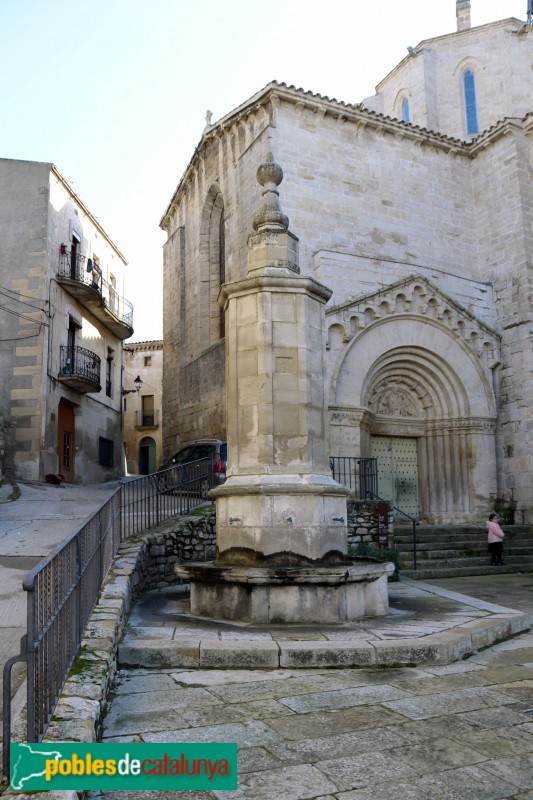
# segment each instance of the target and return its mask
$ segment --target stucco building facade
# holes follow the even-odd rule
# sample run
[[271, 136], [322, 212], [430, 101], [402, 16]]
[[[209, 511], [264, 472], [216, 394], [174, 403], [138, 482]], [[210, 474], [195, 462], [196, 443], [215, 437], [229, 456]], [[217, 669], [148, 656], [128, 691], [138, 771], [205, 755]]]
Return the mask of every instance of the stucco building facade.
[[[156, 471], [163, 458], [162, 445], [162, 390], [163, 368], [163, 340], [127, 343], [124, 349], [124, 389], [126, 393], [123, 398], [124, 428], [124, 444], [127, 470], [128, 474], [148, 474]], [[138, 376], [142, 382], [138, 392], [134, 391], [134, 384]]]
[[480, 521], [496, 503], [515, 507], [519, 521], [533, 522], [533, 368], [531, 297], [533, 232], [533, 27], [513, 18], [471, 28], [469, 1], [457, 0], [458, 31], [420, 43], [378, 86], [376, 95], [358, 104], [344, 103], [284, 84], [272, 83], [216, 123], [208, 125], [160, 223], [169, 236], [164, 251], [164, 446], [167, 451], [201, 436], [225, 437], [225, 323], [217, 300], [221, 285], [238, 281], [246, 272], [247, 242], [261, 198], [255, 172], [270, 151], [285, 173], [279, 191], [282, 208], [298, 241], [300, 270], [333, 290], [326, 311], [328, 336], [325, 380], [328, 395], [330, 456], [377, 457], [381, 493], [407, 511], [433, 523]]
[[124, 297], [126, 261], [122, 253], [54, 165], [47, 163], [0, 159], [0, 281], [3, 311], [0, 317], [0, 415], [10, 431], [9, 453], [4, 454], [16, 479], [44, 481], [46, 474], [61, 474], [66, 482], [88, 484], [113, 479], [123, 474], [121, 393], [122, 377], [122, 342], [133, 333], [133, 307]]

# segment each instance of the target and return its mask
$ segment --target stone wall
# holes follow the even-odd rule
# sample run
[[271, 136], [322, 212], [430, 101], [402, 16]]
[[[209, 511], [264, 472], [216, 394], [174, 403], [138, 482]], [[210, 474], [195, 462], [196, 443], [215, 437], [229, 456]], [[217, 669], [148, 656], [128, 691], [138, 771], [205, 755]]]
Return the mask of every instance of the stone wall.
[[[378, 502], [371, 500], [348, 500], [347, 505], [348, 537], [348, 543], [349, 547], [356, 547], [361, 544], [379, 544]], [[388, 547], [393, 547], [393, 512], [389, 508], [388, 519]]]
[[[279, 191], [283, 210], [289, 218], [291, 232], [299, 238], [301, 275], [311, 275], [333, 290], [325, 383], [329, 388], [329, 409], [367, 416], [365, 429], [356, 422], [341, 432], [342, 451], [331, 435], [330, 454], [369, 457], [372, 436], [412, 436], [419, 439], [420, 516], [436, 524], [460, 521], [465, 524], [484, 518], [496, 500], [515, 502], [526, 523], [533, 517], [531, 495], [533, 423], [530, 411], [533, 399], [530, 305], [533, 188], [531, 182], [533, 116], [503, 120], [468, 144], [281, 84], [273, 84], [207, 131], [166, 214], [164, 227], [169, 234], [166, 271], [173, 277], [168, 290], [186, 314], [178, 323], [183, 338], [165, 365], [165, 387], [169, 392], [169, 432], [190, 438], [218, 435], [225, 423], [223, 403], [213, 403], [214, 394], [200, 393], [197, 405], [181, 403], [182, 386], [176, 398], [176, 376], [197, 358], [193, 369], [210, 373], [210, 342], [201, 340], [206, 310], [200, 299], [209, 295], [200, 254], [202, 211], [214, 184], [223, 195], [228, 282], [244, 277], [246, 237], [252, 231], [251, 215], [261, 204], [254, 173], [265, 153], [269, 133], [274, 156], [286, 175]], [[528, 79], [522, 65], [533, 40], [532, 32], [513, 33], [500, 23], [437, 40], [446, 59], [462, 58], [460, 51], [467, 38], [482, 62], [489, 55], [484, 38], [513, 68], [497, 92], [519, 108]], [[418, 415], [428, 423], [415, 431], [404, 429], [405, 417], [383, 412], [370, 417], [369, 393], [341, 392], [345, 370], [376, 394], [405, 377], [414, 394], [432, 390], [432, 411]], [[368, 363], [370, 335], [359, 343], [368, 360], [363, 370], [351, 341], [372, 330], [388, 352], [373, 350], [381, 360]], [[411, 294], [396, 292], [391, 304], [384, 293], [415, 276], [421, 276]], [[174, 235], [183, 227], [187, 245], [173, 253]], [[174, 331], [176, 310], [169, 305], [165, 314]], [[349, 349], [356, 364], [354, 371], [342, 354]], [[442, 95], [443, 107], [458, 100]], [[424, 54], [410, 58], [410, 70]], [[478, 84], [478, 102], [483, 101], [483, 87]], [[175, 285], [180, 273], [185, 281], [182, 287]], [[418, 284], [428, 286], [417, 298]], [[492, 56], [488, 76], [498, 59]], [[513, 95], [516, 80], [522, 88]]]
[[[13, 423], [13, 460], [17, 479], [23, 480], [44, 480], [45, 474], [69, 471], [65, 476], [68, 483], [89, 484], [117, 478], [122, 474], [121, 382], [122, 344], [117, 334], [92, 313], [88, 300], [66, 291], [57, 280], [59, 269], [66, 264], [60, 255], [61, 244], [69, 254], [73, 236], [79, 239], [78, 254], [82, 259], [81, 271], [86, 276], [89, 260], [98, 258], [103, 279], [115, 285], [118, 298], [122, 297], [126, 263], [119, 250], [52, 164], [0, 159], [0, 227], [7, 233], [0, 238], [0, 282], [9, 292], [8, 311], [0, 316], [0, 419], [10, 418]], [[72, 342], [74, 337], [76, 346], [86, 348], [93, 356], [92, 374], [96, 376], [97, 356], [100, 360], [100, 391], [80, 391], [67, 381], [62, 371], [61, 348]], [[67, 447], [71, 463], [64, 460], [60, 470], [58, 432], [60, 425], [60, 404], [74, 412], [68, 428], [71, 438]], [[99, 441], [100, 437], [113, 444], [114, 458], [112, 467], [101, 464]], [[111, 389], [106, 391], [106, 367], [109, 362]], [[35, 310], [22, 312], [28, 301]]]
[[471, 69], [475, 77], [479, 130], [486, 130], [505, 117], [522, 117], [531, 108], [530, 68], [533, 46], [533, 34], [517, 20], [507, 19], [455, 33], [425, 40], [416, 47], [377, 86], [378, 94], [363, 101], [367, 107], [389, 116], [400, 117], [401, 109], [398, 99], [403, 96], [408, 97], [412, 124], [462, 139], [466, 139], [466, 132], [462, 78], [466, 69]]
[[134, 564], [132, 582], [134, 598], [144, 592], [181, 582], [174, 574], [175, 563], [191, 561], [209, 561], [215, 559], [216, 539], [215, 516], [214, 512], [201, 517], [181, 518], [171, 526], [167, 523], [144, 535], [140, 542], [136, 537], [130, 542], [126, 542], [121, 546], [119, 564], [128, 563]]

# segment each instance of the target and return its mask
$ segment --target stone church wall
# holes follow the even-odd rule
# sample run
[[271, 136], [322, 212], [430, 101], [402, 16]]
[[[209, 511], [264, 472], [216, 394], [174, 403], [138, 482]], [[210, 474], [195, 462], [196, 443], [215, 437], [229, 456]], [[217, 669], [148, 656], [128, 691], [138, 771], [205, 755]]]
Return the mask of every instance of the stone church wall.
[[524, 116], [531, 109], [531, 80], [529, 72], [533, 54], [533, 32], [526, 30], [520, 33], [521, 24], [518, 20], [508, 19], [421, 42], [415, 49], [415, 53], [405, 58], [377, 87], [377, 95], [364, 101], [367, 107], [393, 117], [401, 118], [401, 110], [397, 102], [399, 93], [404, 92], [409, 98], [412, 124], [438, 131], [462, 140], [467, 138], [465, 120], [462, 78], [464, 70], [471, 68], [475, 76], [479, 131], [486, 130], [505, 117]]
[[[285, 173], [279, 192], [282, 206], [299, 241], [301, 271], [334, 290], [327, 313], [418, 274], [443, 293], [443, 300], [430, 299], [429, 312], [439, 314], [449, 301], [465, 308], [468, 337], [461, 344], [462, 328], [450, 327], [450, 339], [476, 359], [476, 334], [469, 319], [495, 330], [502, 337], [499, 367], [487, 349], [478, 384], [483, 387], [485, 408], [475, 412], [478, 397], [467, 396], [462, 413], [448, 420], [451, 439], [457, 436], [457, 452], [469, 453], [468, 469], [471, 473], [471, 504], [464, 514], [484, 514], [491, 500], [515, 501], [529, 522], [533, 473], [533, 385], [531, 296], [531, 255], [533, 251], [532, 120], [510, 120], [481, 135], [470, 145], [360, 112], [350, 107], [286, 87], [280, 87], [247, 115], [223, 122], [193, 162], [164, 221], [170, 237], [165, 249], [165, 373], [168, 449], [201, 436], [224, 436], [224, 362], [222, 344], [211, 334], [216, 292], [205, 266], [205, 232], [208, 204], [220, 192], [223, 199], [227, 282], [241, 279], [246, 273], [246, 242], [262, 198], [254, 173], [270, 149]], [[491, 47], [502, 46], [504, 61], [533, 36], [516, 36], [497, 23], [481, 47], [481, 30], [458, 35], [455, 45], [409, 59], [409, 70], [414, 70], [417, 60], [427, 59], [426, 87], [454, 62], [461, 57], [465, 37], [479, 48], [478, 59]], [[525, 81], [521, 57], [513, 70], [504, 70], [495, 86], [519, 108]], [[343, 324], [333, 324], [326, 383], [335, 384], [333, 364], [350, 335]], [[368, 443], [371, 429], [362, 424], [351, 428], [354, 444]], [[439, 112], [452, 119], [457, 103], [450, 89]], [[371, 299], [368, 314], [380, 315], [379, 297]], [[434, 440], [441, 446], [440, 422], [436, 418]], [[480, 441], [476, 455], [462, 440]], [[424, 344], [412, 327], [412, 344]], [[437, 322], [444, 329], [450, 317], [440, 315]], [[451, 475], [455, 468], [452, 446], [448, 469]], [[470, 427], [465, 435], [463, 410]]]
[[[334, 290], [330, 305], [341, 303], [425, 268], [477, 280], [476, 268], [473, 202], [469, 158], [449, 152], [449, 146], [423, 144], [417, 136], [394, 136], [383, 130], [375, 130], [316, 113], [312, 110], [295, 110], [294, 105], [281, 102], [276, 126], [284, 131], [274, 142], [276, 158], [283, 168], [285, 177], [280, 189], [282, 205], [290, 220], [290, 228], [300, 239], [300, 264], [302, 273], [311, 274]], [[324, 260], [338, 255], [345, 263], [351, 255], [361, 259], [356, 270], [321, 270]], [[364, 271], [359, 268], [364, 259]]]
[[202, 437], [225, 437], [225, 367], [223, 342], [210, 331], [209, 321], [219, 314], [217, 299], [219, 285], [214, 284], [207, 269], [204, 249], [209, 201], [220, 192], [223, 200], [226, 280], [231, 281], [243, 276], [246, 270], [246, 238], [252, 227], [252, 217], [259, 201], [255, 172], [264, 154], [265, 131], [268, 119], [265, 111], [258, 111], [255, 117], [230, 125], [224, 134], [209, 143], [194, 169], [186, 174], [178, 202], [168, 215], [166, 223], [169, 237], [164, 249], [165, 277], [164, 324], [165, 357], [164, 376], [164, 445], [166, 456], [178, 446]]
[[500, 498], [506, 502], [518, 502], [518, 510], [531, 506], [531, 488], [533, 484], [533, 397], [532, 297], [533, 205], [532, 169], [533, 119], [527, 124], [510, 123], [507, 135], [493, 142], [490, 148], [480, 148], [473, 165], [473, 174], [477, 213], [476, 225], [479, 245], [479, 261], [484, 279], [493, 282], [495, 306], [498, 316], [498, 329], [502, 335], [500, 368], [498, 372], [499, 409], [500, 421], [497, 454], [500, 464]]

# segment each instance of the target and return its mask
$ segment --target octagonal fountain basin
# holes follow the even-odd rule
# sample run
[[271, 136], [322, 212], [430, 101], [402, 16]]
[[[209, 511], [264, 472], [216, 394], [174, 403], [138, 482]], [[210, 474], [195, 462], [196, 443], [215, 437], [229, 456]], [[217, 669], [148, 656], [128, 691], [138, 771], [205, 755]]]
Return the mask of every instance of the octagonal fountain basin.
[[192, 614], [215, 619], [257, 623], [333, 623], [359, 619], [364, 617], [385, 615], [388, 611], [387, 579], [394, 571], [394, 565], [366, 559], [347, 559], [341, 563], [330, 566], [263, 567], [221, 564], [215, 562], [180, 564], [175, 567], [176, 575], [190, 583], [190, 610]]

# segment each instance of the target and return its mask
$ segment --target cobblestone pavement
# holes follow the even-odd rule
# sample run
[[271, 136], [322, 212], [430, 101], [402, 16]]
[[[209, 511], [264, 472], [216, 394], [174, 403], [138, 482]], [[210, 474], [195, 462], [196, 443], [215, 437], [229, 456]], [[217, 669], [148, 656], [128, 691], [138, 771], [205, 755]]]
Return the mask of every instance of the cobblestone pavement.
[[[239, 751], [239, 785], [237, 791], [92, 792], [90, 799], [169, 800], [182, 797], [186, 800], [314, 800], [397, 800], [533, 800], [533, 634], [528, 632], [448, 666], [375, 669], [281, 670], [227, 670], [129, 669], [120, 671], [104, 728], [104, 741], [167, 742], [237, 742]], [[442, 585], [495, 602], [509, 602], [510, 588], [517, 584], [514, 592], [515, 608], [533, 611], [532, 576], [489, 576], [472, 584], [473, 579]]]

